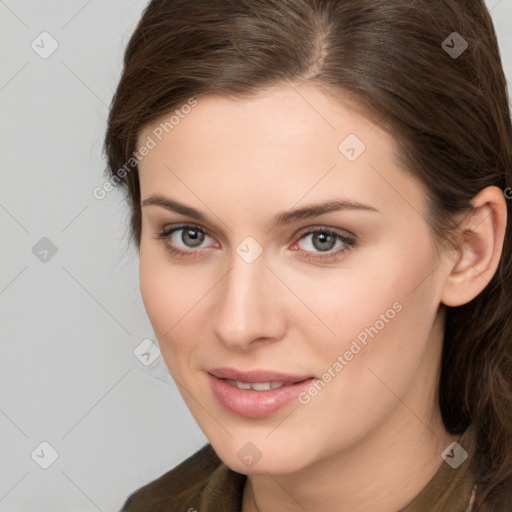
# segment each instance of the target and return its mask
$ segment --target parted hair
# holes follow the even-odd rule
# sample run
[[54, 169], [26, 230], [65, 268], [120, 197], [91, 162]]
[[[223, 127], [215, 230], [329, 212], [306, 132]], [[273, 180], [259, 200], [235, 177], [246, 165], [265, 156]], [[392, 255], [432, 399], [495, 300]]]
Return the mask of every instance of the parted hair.
[[[428, 222], [436, 241], [452, 243], [457, 228], [456, 215], [471, 209], [471, 199], [486, 186], [496, 186], [512, 197], [512, 129], [506, 82], [493, 23], [483, 0], [154, 0], [149, 3], [128, 44], [124, 58], [124, 69], [110, 108], [105, 143], [108, 172], [125, 189], [131, 210], [131, 236], [139, 247], [141, 235], [141, 207], [137, 164], [119, 180], [119, 171], [133, 156], [142, 127], [205, 93], [233, 97], [251, 95], [267, 87], [284, 83], [312, 83], [354, 100], [378, 125], [392, 133], [399, 163], [425, 185], [429, 207]], [[461, 307], [446, 307], [446, 319], [438, 398], [445, 426], [451, 434], [460, 434], [472, 424], [477, 436], [478, 481], [476, 511], [509, 511], [512, 503], [512, 225], [508, 221], [502, 257], [494, 277], [477, 297]], [[506, 213], [512, 218], [511, 203], [509, 199]]]

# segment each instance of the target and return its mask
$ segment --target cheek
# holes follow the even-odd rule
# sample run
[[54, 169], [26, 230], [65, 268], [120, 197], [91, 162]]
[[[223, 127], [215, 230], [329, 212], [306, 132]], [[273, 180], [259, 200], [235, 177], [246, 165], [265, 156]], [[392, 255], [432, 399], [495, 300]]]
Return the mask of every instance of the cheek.
[[[349, 395], [354, 396], [353, 388], [356, 384], [361, 399], [367, 393], [366, 399], [377, 398], [386, 391], [369, 369], [373, 369], [377, 373], [382, 372], [386, 379], [401, 389], [411, 380], [425, 350], [438, 306], [439, 292], [434, 271], [436, 263], [429, 245], [429, 239], [426, 235], [423, 243], [411, 244], [405, 236], [398, 243], [387, 246], [381, 245], [373, 251], [368, 251], [365, 257], [339, 268], [339, 272], [319, 274], [315, 279], [314, 287], [310, 276], [288, 273], [289, 282], [294, 282], [296, 294], [307, 299], [307, 307], [316, 314], [316, 318], [309, 314], [310, 327], [302, 320], [303, 337], [308, 339], [318, 364], [316, 369], [322, 372], [330, 371], [340, 375], [333, 387], [352, 388]], [[342, 358], [341, 367], [338, 355]]]
[[340, 349], [335, 340], [351, 340], [364, 331], [375, 324], [379, 331], [386, 330], [391, 323], [397, 323], [397, 316], [404, 317], [404, 313], [397, 315], [396, 309], [406, 309], [410, 311], [422, 305], [408, 306], [413, 298], [413, 290], [424, 281], [418, 288], [426, 304], [433, 292], [426, 279], [432, 271], [435, 263], [429, 253], [423, 248], [408, 247], [404, 244], [388, 245], [381, 245], [373, 251], [367, 251], [364, 257], [354, 256], [341, 264], [338, 269], [315, 269], [314, 274], [283, 267], [279, 271], [280, 277], [286, 282], [301, 301], [293, 301], [294, 307], [301, 312], [303, 327], [307, 317], [310, 321], [311, 328], [317, 332], [311, 339], [323, 339], [327, 348]]
[[[402, 397], [416, 376], [430, 341], [431, 331], [437, 312], [439, 292], [434, 272], [435, 262], [425, 248], [415, 248], [404, 257], [402, 250], [390, 252], [366, 267], [366, 272], [356, 270], [324, 287], [325, 292], [322, 297], [310, 294], [313, 306], [324, 312], [323, 320], [335, 331], [335, 335], [324, 334], [315, 344], [316, 352], [322, 363], [325, 379], [333, 383], [322, 388], [323, 399], [317, 402], [319, 407], [324, 407], [326, 402], [343, 404], [343, 410], [350, 410], [354, 417], [363, 421], [372, 410], [375, 418], [383, 416], [386, 409], [390, 409], [396, 401], [394, 393]], [[336, 376], [330, 379], [329, 371]]]
[[194, 325], [200, 325], [205, 321], [197, 317], [201, 315], [201, 302], [210, 288], [208, 278], [203, 272], [198, 271], [190, 266], [172, 264], [162, 248], [147, 247], [141, 242], [139, 275], [141, 292], [145, 308], [166, 362], [170, 360], [169, 356], [185, 349], [191, 350], [193, 346], [191, 342], [194, 338], [199, 339], [190, 332]]

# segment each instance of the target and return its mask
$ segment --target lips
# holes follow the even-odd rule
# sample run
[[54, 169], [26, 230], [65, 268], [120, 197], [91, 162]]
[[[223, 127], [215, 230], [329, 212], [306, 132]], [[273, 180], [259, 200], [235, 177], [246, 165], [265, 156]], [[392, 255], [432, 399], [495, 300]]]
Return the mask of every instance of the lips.
[[236, 369], [228, 368], [216, 368], [209, 370], [209, 373], [214, 376], [221, 379], [228, 379], [243, 382], [260, 383], [276, 381], [287, 383], [297, 383], [312, 377], [309, 375], [290, 375], [278, 372], [259, 370], [240, 371]]
[[313, 377], [304, 375], [291, 375], [273, 371], [259, 370], [242, 371], [230, 368], [216, 368], [208, 371], [208, 375], [212, 392], [222, 406], [228, 411], [239, 416], [256, 419], [272, 414], [288, 404], [296, 398], [300, 392], [307, 388], [314, 379]]

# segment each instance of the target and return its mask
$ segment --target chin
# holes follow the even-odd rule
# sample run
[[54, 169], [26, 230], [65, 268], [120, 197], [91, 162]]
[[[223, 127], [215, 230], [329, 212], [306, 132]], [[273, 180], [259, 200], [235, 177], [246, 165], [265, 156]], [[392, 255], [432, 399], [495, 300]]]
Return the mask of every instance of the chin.
[[257, 439], [251, 440], [250, 436], [236, 436], [219, 443], [211, 441], [212, 446], [219, 457], [230, 469], [239, 473], [255, 475], [260, 474], [291, 474], [301, 470], [314, 462], [311, 450], [306, 450], [300, 445], [299, 436], [290, 436], [290, 440], [295, 440], [284, 445], [280, 442], [274, 442], [261, 436]]

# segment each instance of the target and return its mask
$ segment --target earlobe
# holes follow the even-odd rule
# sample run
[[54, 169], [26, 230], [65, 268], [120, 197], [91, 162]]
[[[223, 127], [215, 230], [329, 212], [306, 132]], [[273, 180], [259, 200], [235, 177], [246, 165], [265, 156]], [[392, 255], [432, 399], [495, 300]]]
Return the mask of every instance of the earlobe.
[[498, 266], [502, 252], [507, 220], [507, 210], [505, 198], [502, 191], [497, 187], [492, 186], [484, 189], [472, 199], [473, 208], [460, 224], [460, 244], [458, 248], [458, 257], [454, 261], [449, 274], [444, 284], [441, 301], [444, 305], [454, 307], [468, 303], [476, 297], [487, 285], [494, 275]]

